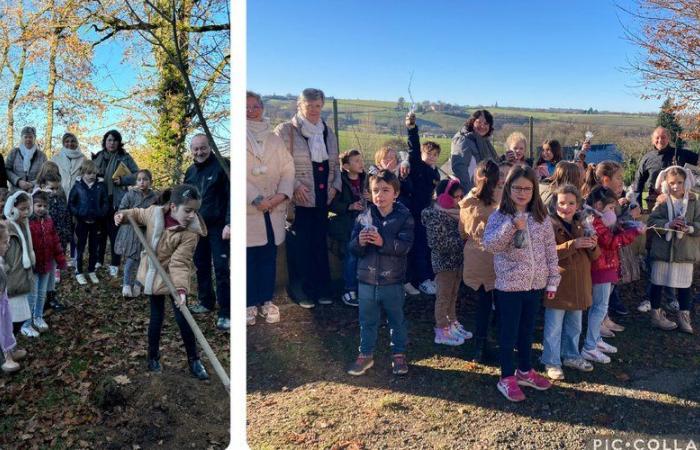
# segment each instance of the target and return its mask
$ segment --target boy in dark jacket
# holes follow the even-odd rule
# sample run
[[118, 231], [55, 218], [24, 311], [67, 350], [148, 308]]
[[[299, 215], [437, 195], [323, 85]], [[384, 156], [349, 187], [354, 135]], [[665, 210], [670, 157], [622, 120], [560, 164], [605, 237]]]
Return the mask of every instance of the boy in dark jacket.
[[408, 257], [409, 265], [409, 279], [404, 288], [408, 295], [417, 295], [416, 287], [426, 295], [436, 295], [436, 286], [433, 280], [434, 276], [430, 261], [430, 250], [428, 246], [426, 231], [421, 220], [421, 214], [424, 209], [430, 207], [435, 188], [441, 179], [436, 165], [441, 149], [437, 143], [430, 141], [425, 141], [421, 146], [415, 114], [409, 113], [406, 118], [406, 124], [408, 136], [410, 171], [409, 177], [412, 187], [412, 196], [410, 208], [415, 224], [415, 240], [411, 252]]
[[99, 225], [106, 215], [109, 207], [107, 189], [102, 181], [97, 180], [97, 168], [94, 162], [86, 159], [81, 165], [80, 174], [71, 190], [69, 197], [69, 211], [76, 220], [76, 226], [75, 231], [77, 239], [76, 272], [76, 279], [80, 285], [87, 285], [87, 280], [83, 272], [83, 264], [82, 257], [87, 243], [89, 252], [88, 265], [88, 276], [93, 284], [100, 283], [95, 273], [95, 267], [98, 257], [99, 236], [103, 231]]
[[399, 194], [400, 184], [397, 176], [386, 169], [370, 176], [370, 190], [373, 203], [368, 209], [368, 213], [358, 217], [354, 227], [349, 247], [358, 257], [358, 275], [359, 287], [358, 291], [360, 332], [360, 355], [347, 372], [351, 375], [360, 376], [373, 366], [373, 353], [375, 349], [380, 319], [380, 308], [385, 311], [390, 328], [393, 373], [399, 375], [407, 374], [408, 368], [405, 355], [407, 341], [407, 329], [403, 313], [404, 299], [403, 285], [406, 272], [406, 257], [413, 243], [414, 220], [409, 210], [396, 200]]
[[341, 176], [342, 182], [342, 190], [334, 198], [330, 205], [330, 211], [336, 214], [329, 219], [329, 236], [339, 242], [343, 261], [344, 292], [342, 299], [345, 304], [351, 306], [358, 306], [357, 293], [357, 258], [353, 252], [348, 251], [348, 243], [350, 239], [353, 225], [359, 213], [365, 209], [365, 204], [363, 192], [365, 174], [362, 154], [356, 148], [343, 153], [340, 157], [342, 168]]

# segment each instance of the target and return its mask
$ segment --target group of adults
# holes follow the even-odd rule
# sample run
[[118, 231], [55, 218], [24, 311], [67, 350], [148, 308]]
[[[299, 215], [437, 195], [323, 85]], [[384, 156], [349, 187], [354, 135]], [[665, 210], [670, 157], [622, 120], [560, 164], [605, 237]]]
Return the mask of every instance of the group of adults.
[[[230, 291], [229, 248], [228, 241], [230, 233], [229, 179], [220, 163], [212, 152], [207, 137], [203, 134], [197, 134], [191, 140], [190, 147], [193, 163], [186, 171], [184, 182], [196, 186], [202, 195], [200, 212], [208, 231], [207, 236], [200, 238], [194, 256], [198, 285], [198, 303], [189, 309], [196, 313], [204, 313], [214, 310], [217, 300], [219, 305], [217, 327], [228, 331], [230, 319]], [[136, 183], [136, 172], [140, 169], [130, 154], [125, 150], [121, 134], [116, 130], [110, 130], [102, 137], [101, 150], [91, 156], [98, 170], [98, 175], [105, 183], [109, 196], [109, 212], [105, 218], [99, 243], [99, 264], [103, 267], [107, 241], [110, 241], [111, 259], [108, 269], [111, 276], [116, 278], [121, 257], [114, 249], [118, 228], [112, 219], [128, 189]], [[23, 190], [30, 193], [35, 189], [39, 171], [48, 158], [36, 142], [36, 128], [27, 125], [21, 131], [19, 145], [11, 150], [5, 160], [0, 154], [0, 187], [6, 187], [12, 192]], [[63, 190], [67, 197], [80, 173], [80, 168], [86, 156], [81, 152], [77, 136], [72, 133], [65, 133], [62, 138], [62, 148], [50, 159], [58, 165]], [[121, 164], [128, 169], [129, 174], [113, 176]], [[212, 264], [216, 281], [216, 290], [212, 284]], [[75, 257], [75, 242], [71, 242], [71, 255]]]
[[[341, 188], [338, 141], [334, 132], [323, 119], [321, 112], [325, 102], [325, 95], [320, 89], [307, 88], [298, 96], [296, 113], [288, 120], [273, 128], [265, 116], [262, 96], [248, 91], [246, 100], [247, 134], [247, 306], [260, 308], [269, 323], [280, 319], [277, 309], [271, 302], [276, 282], [277, 247], [287, 239], [286, 249], [289, 280], [288, 293], [293, 300], [306, 308], [333, 303], [327, 240], [329, 204]], [[491, 140], [494, 130], [494, 117], [487, 109], [474, 112], [452, 139], [450, 161], [452, 171], [467, 193], [473, 186], [474, 173], [479, 162], [486, 159], [498, 160], [498, 155]], [[665, 128], [659, 127], [652, 132], [652, 148], [640, 161], [633, 187], [641, 202], [642, 193], [648, 185], [650, 208], [655, 200], [654, 183], [661, 170], [673, 164], [698, 163], [698, 154], [687, 150], [674, 148], [670, 145], [669, 134]], [[584, 158], [591, 143], [585, 142], [581, 152]]]

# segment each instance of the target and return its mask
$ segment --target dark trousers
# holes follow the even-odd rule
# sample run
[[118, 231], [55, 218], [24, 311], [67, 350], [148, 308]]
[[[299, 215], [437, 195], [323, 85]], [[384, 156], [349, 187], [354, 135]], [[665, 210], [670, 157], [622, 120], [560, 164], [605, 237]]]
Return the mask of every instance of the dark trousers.
[[258, 306], [272, 299], [275, 287], [277, 248], [275, 244], [269, 213], [265, 213], [265, 220], [268, 243], [261, 246], [247, 247], [247, 307]]
[[[691, 288], [677, 288], [677, 298], [679, 305], [679, 309], [682, 311], [689, 311], [691, 306], [692, 299]], [[661, 307], [661, 299], [663, 290], [668, 289], [667, 287], [653, 284], [650, 284], [650, 302], [653, 309], [657, 309]]]
[[293, 236], [291, 244], [287, 246], [290, 284], [296, 286], [301, 286], [304, 292], [311, 300], [315, 301], [322, 297], [330, 296], [332, 291], [329, 266], [327, 238], [328, 230], [328, 209], [324, 207], [316, 207], [312, 208], [296, 207], [294, 221], [291, 232]]
[[115, 210], [110, 207], [109, 211], [105, 217], [101, 222], [103, 232], [99, 241], [98, 262], [102, 265], [104, 265], [104, 259], [106, 251], [107, 239], [109, 238], [110, 243], [111, 259], [110, 265], [119, 266], [121, 261], [121, 255], [115, 253], [114, 247], [119, 227], [114, 224], [114, 218]]
[[518, 352], [518, 368], [522, 373], [531, 370], [531, 347], [533, 339], [535, 320], [535, 316], [539, 310], [541, 299], [543, 295], [543, 290], [537, 290], [510, 292], [496, 290], [495, 297], [499, 307], [499, 352], [502, 378], [514, 375], [515, 369], [513, 362], [513, 349], [516, 345]]
[[78, 273], [83, 273], [83, 255], [87, 243], [88, 249], [88, 272], [94, 272], [95, 266], [98, 261], [99, 242], [101, 238], [102, 230], [100, 223], [88, 223], [78, 220], [76, 225], [75, 232], [77, 240], [76, 267]]
[[407, 279], [416, 287], [425, 280], [434, 278], [431, 262], [430, 250], [428, 246], [426, 230], [421, 221], [420, 216], [414, 216], [414, 240], [413, 245], [408, 255], [408, 274]]
[[[218, 317], [230, 318], [230, 274], [229, 261], [230, 251], [229, 240], [222, 240], [222, 232], [225, 224], [206, 224], [208, 231], [207, 237], [200, 237], [199, 241], [194, 254], [194, 263], [197, 270], [198, 294], [200, 303], [212, 311], [216, 302], [218, 302], [219, 308]], [[212, 281], [212, 259], [216, 284], [216, 295], [215, 297]]]
[[475, 329], [475, 337], [485, 339], [488, 337], [488, 329], [494, 302], [494, 290], [486, 292], [482, 285], [477, 292], [477, 304], [475, 322], [476, 320]]
[[[159, 359], [159, 346], [163, 322], [164, 320], [165, 296], [161, 295], [150, 295], [150, 320], [148, 330], [148, 357], [152, 359]], [[185, 347], [188, 359], [197, 359], [197, 354], [194, 334], [182, 313], [175, 305], [171, 297], [169, 296], [174, 312], [176, 321], [178, 325]]]

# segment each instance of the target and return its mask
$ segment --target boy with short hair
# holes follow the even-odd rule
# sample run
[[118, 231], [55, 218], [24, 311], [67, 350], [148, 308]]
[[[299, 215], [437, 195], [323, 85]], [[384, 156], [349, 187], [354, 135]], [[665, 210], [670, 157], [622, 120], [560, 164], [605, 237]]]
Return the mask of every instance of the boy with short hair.
[[352, 149], [341, 154], [340, 158], [342, 169], [341, 173], [342, 189], [334, 198], [329, 208], [335, 215], [329, 219], [329, 236], [339, 242], [343, 264], [344, 293], [342, 299], [345, 305], [358, 307], [357, 292], [357, 258], [354, 253], [347, 250], [354, 222], [361, 211], [365, 210], [365, 204], [363, 194], [363, 189], [365, 176], [363, 156], [358, 149]]
[[392, 372], [397, 375], [402, 375], [408, 372], [405, 354], [407, 342], [407, 329], [403, 309], [405, 296], [403, 290], [406, 271], [406, 256], [409, 252], [413, 243], [414, 220], [410, 211], [397, 200], [401, 183], [391, 171], [382, 170], [369, 177], [369, 184], [373, 204], [369, 205], [368, 214], [361, 214], [355, 222], [349, 247], [358, 257], [358, 290], [360, 333], [360, 355], [347, 372], [351, 375], [358, 376], [363, 374], [374, 365], [373, 357], [380, 321], [380, 310], [383, 309], [389, 322], [392, 354]]
[[415, 224], [415, 239], [412, 250], [408, 257], [409, 263], [409, 276], [404, 288], [408, 295], [418, 295], [417, 286], [421, 293], [428, 295], [435, 295], [437, 291], [431, 264], [430, 251], [427, 240], [426, 230], [421, 221], [421, 214], [424, 209], [430, 207], [435, 189], [440, 180], [437, 164], [441, 149], [438, 143], [431, 141], [426, 141], [421, 146], [415, 114], [410, 112], [406, 117], [405, 123], [407, 128], [409, 150], [409, 160], [411, 168], [409, 176], [412, 187], [412, 199], [410, 208]]

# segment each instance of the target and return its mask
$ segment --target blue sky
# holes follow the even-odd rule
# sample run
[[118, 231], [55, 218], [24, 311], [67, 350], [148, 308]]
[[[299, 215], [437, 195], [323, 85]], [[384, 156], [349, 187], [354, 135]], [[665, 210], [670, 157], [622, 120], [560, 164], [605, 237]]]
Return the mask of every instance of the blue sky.
[[247, 87], [265, 94], [296, 94], [306, 87], [320, 87], [329, 95], [341, 98], [395, 100], [400, 96], [408, 97], [407, 89], [410, 71], [414, 72], [412, 91], [415, 101], [429, 100], [472, 105], [476, 104], [527, 107], [567, 107], [630, 112], [656, 112], [662, 102], [655, 100], [642, 100], [638, 80], [625, 70], [641, 50], [624, 39], [623, 23], [629, 25], [631, 20], [609, 0], [573, 1], [391, 1], [330, 1], [308, 0], [301, 3], [278, 0], [251, 0], [247, 7]]

